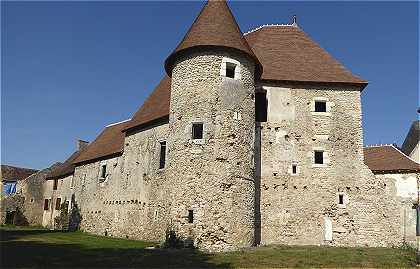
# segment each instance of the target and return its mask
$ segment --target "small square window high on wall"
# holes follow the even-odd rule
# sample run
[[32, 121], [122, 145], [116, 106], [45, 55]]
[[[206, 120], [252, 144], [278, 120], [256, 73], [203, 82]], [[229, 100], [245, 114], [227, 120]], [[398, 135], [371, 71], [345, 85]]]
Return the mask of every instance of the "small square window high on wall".
[[314, 151], [314, 163], [317, 164], [324, 164], [324, 152], [322, 151]]
[[193, 123], [192, 126], [192, 139], [203, 139], [203, 123]]
[[326, 112], [327, 110], [326, 101], [315, 101], [315, 112]]

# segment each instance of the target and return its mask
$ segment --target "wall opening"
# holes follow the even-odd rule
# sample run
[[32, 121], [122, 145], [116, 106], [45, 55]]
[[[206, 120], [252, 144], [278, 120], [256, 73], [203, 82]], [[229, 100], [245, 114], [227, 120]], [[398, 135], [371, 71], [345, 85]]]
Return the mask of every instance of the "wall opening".
[[227, 62], [226, 65], [226, 72], [225, 76], [230, 78], [234, 79], [235, 77], [236, 64]]
[[294, 164], [292, 166], [292, 174], [297, 174], [297, 166], [298, 165]]
[[192, 126], [192, 139], [203, 139], [203, 123], [193, 123]]
[[56, 202], [55, 207], [56, 210], [60, 210], [61, 208], [61, 198], [56, 198]]
[[101, 182], [105, 180], [106, 174], [106, 168], [107, 170], [106, 164], [102, 164], [104, 165], [101, 165], [101, 169], [100, 174]]
[[326, 112], [326, 110], [327, 112], [326, 101], [315, 101], [315, 112]]
[[49, 200], [48, 199], [44, 199], [44, 209], [45, 211], [49, 209]]
[[188, 223], [193, 223], [194, 219], [193, 212], [193, 210], [188, 210]]
[[53, 184], [53, 190], [57, 190], [58, 184], [58, 179], [54, 179]]
[[166, 161], [166, 141], [161, 141], [160, 144], [160, 152], [159, 165], [159, 169], [163, 169], [165, 167]]
[[265, 92], [260, 92], [255, 94], [255, 113], [256, 121], [259, 122], [266, 122], [267, 120], [267, 111], [268, 103]]
[[338, 197], [338, 204], [343, 205], [344, 203], [344, 195], [343, 194], [339, 194]]
[[322, 151], [314, 151], [314, 160], [315, 164], [323, 164], [324, 162], [324, 152]]

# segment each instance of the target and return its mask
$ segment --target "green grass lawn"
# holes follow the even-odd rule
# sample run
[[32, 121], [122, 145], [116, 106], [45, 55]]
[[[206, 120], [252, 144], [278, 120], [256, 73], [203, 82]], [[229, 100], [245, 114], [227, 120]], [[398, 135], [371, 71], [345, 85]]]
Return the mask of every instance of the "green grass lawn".
[[8, 227], [2, 226], [0, 230], [1, 240], [1, 268], [17, 267], [34, 268], [42, 267], [67, 268], [93, 268], [118, 268], [125, 267], [148, 268], [152, 267], [169, 268], [210, 268], [214, 267], [233, 268], [262, 268], [285, 267], [375, 267], [379, 268], [390, 267], [413, 267], [415, 263], [415, 252], [410, 249], [365, 248], [339, 248], [306, 246], [272, 246], [253, 248], [236, 252], [209, 254], [190, 249], [146, 249], [147, 247], [158, 246], [156, 243], [113, 238], [91, 235], [81, 232], [56, 232], [38, 228], [30, 228]]

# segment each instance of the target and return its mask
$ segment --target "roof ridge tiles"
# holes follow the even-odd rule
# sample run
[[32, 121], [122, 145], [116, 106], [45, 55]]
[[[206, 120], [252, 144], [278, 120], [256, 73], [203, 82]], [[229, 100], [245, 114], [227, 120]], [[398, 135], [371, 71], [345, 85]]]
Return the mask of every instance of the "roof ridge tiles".
[[266, 27], [294, 27], [299, 28], [297, 24], [293, 23], [291, 24], [264, 24], [257, 27], [248, 31], [243, 34], [244, 36], [248, 34], [252, 33]]
[[117, 122], [111, 123], [105, 126], [106, 127], [114, 126], [115, 125], [126, 122], [131, 120], [131, 118], [128, 118], [128, 119]]

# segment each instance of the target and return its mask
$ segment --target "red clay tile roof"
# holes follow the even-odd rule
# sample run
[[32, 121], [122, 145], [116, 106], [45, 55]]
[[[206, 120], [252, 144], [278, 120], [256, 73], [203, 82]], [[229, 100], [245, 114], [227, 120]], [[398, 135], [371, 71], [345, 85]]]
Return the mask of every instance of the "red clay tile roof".
[[1, 165], [1, 180], [4, 181], [15, 181], [22, 180], [35, 173], [39, 171], [38, 170], [30, 169], [26, 168], [16, 167], [8, 165]]
[[168, 75], [171, 76], [173, 64], [179, 54], [191, 49], [198, 49], [204, 47], [221, 47], [233, 49], [240, 51], [250, 56], [256, 63], [256, 76], [258, 77], [262, 70], [262, 66], [245, 39], [226, 1], [208, 1], [199, 14], [183, 39], [173, 52], [168, 57], [165, 62], [165, 68]]
[[127, 124], [124, 129], [126, 130], [149, 122], [169, 115], [170, 100], [171, 84], [171, 78], [165, 75], [165, 76], [160, 82], [154, 90], [145, 101], [144, 103]]
[[374, 172], [399, 172], [420, 171], [420, 165], [411, 159], [394, 146], [390, 145], [388, 146], [373, 146], [364, 148], [364, 161], [367, 166]]
[[54, 167], [50, 173], [46, 178], [48, 180], [56, 179], [65, 177], [74, 173], [75, 166], [73, 163], [75, 159], [79, 156], [84, 149], [76, 151], [63, 163], [61, 163], [55, 167]]
[[262, 80], [286, 81], [336, 83], [347, 83], [360, 84], [365, 87], [368, 82], [354, 75], [323, 49], [298, 27], [285, 25], [287, 26], [265, 26], [260, 28], [245, 35], [246, 39], [263, 66]]
[[114, 124], [108, 125], [98, 136], [95, 140], [84, 149], [81, 153], [73, 162], [73, 164], [77, 164], [85, 162], [89, 162], [120, 153], [123, 151], [124, 139], [125, 135], [122, 131], [129, 122], [128, 120]]

